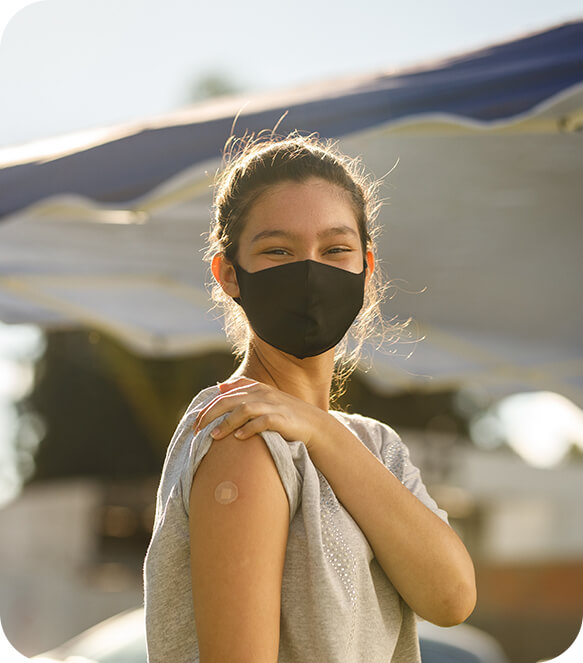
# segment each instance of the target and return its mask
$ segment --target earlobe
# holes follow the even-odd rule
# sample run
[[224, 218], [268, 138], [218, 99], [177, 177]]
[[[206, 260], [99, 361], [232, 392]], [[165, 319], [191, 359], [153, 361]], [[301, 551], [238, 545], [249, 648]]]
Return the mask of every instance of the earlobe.
[[211, 264], [211, 270], [215, 279], [225, 293], [231, 297], [238, 297], [240, 294], [235, 270], [233, 264], [222, 253], [218, 253], [213, 256]]
[[366, 276], [365, 276], [367, 283], [373, 273], [375, 268], [375, 262], [374, 253], [369, 250], [366, 254], [366, 263], [367, 267], [366, 272]]

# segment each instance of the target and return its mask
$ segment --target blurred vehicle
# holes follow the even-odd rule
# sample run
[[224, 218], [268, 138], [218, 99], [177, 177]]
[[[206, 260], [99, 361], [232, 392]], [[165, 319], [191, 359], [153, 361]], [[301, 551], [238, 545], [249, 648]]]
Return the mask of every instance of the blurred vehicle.
[[56, 662], [69, 663], [147, 663], [143, 608], [136, 608], [116, 615], [90, 628], [57, 648], [33, 658], [32, 662], [38, 659], [49, 659]]
[[487, 633], [475, 627], [465, 624], [443, 629], [428, 622], [422, 621], [418, 625], [421, 654], [423, 663], [510, 663], [496, 639]]
[[[48, 663], [46, 659], [63, 663], [146, 663], [146, 652], [143, 609], [139, 608], [119, 614], [96, 625], [62, 645], [33, 659]], [[480, 630], [465, 624], [449, 628], [441, 628], [422, 621], [419, 625], [420, 643], [423, 663], [508, 663], [508, 660], [494, 638]]]

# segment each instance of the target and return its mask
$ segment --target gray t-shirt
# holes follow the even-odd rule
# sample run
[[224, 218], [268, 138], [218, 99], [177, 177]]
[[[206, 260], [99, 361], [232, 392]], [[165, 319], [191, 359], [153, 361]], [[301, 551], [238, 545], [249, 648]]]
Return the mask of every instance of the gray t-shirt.
[[[282, 585], [279, 663], [414, 663], [420, 660], [415, 615], [398, 593], [375, 559], [372, 550], [360, 528], [340, 503], [325, 478], [313, 464], [303, 442], [286, 442], [279, 433], [267, 431], [262, 436], [273, 458], [289, 501], [290, 522]], [[194, 435], [193, 425], [198, 412], [220, 392], [216, 386], [201, 392], [192, 402], [179, 425], [169, 447], [158, 492], [154, 530], [145, 561], [145, 612], [149, 663], [196, 663], [199, 659], [191, 590], [189, 524], [189, 496], [194, 473], [213, 442], [210, 434], [213, 424]], [[337, 412], [330, 413], [354, 433], [418, 499], [447, 522], [447, 516], [428, 495], [417, 468], [412, 465], [407, 448], [391, 428], [373, 419]]]

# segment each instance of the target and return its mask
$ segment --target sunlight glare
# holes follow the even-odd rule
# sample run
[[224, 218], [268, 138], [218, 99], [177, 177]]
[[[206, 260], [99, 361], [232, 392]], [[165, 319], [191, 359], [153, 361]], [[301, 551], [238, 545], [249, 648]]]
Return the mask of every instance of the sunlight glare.
[[583, 411], [567, 398], [557, 393], [541, 391], [537, 392], [515, 394], [501, 400], [497, 405], [474, 422], [472, 428], [477, 443], [483, 447], [494, 448], [502, 440], [508, 443], [526, 462], [535, 467], [548, 468], [557, 466], [567, 455], [574, 444], [583, 451]]

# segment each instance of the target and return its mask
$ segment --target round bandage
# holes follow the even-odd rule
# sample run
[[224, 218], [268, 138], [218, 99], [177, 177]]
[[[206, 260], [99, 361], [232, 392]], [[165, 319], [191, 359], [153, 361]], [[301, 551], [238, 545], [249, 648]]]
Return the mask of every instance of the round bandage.
[[237, 485], [230, 481], [223, 481], [217, 485], [214, 495], [217, 502], [221, 504], [229, 504], [233, 502], [237, 499], [238, 495], [238, 490]]

